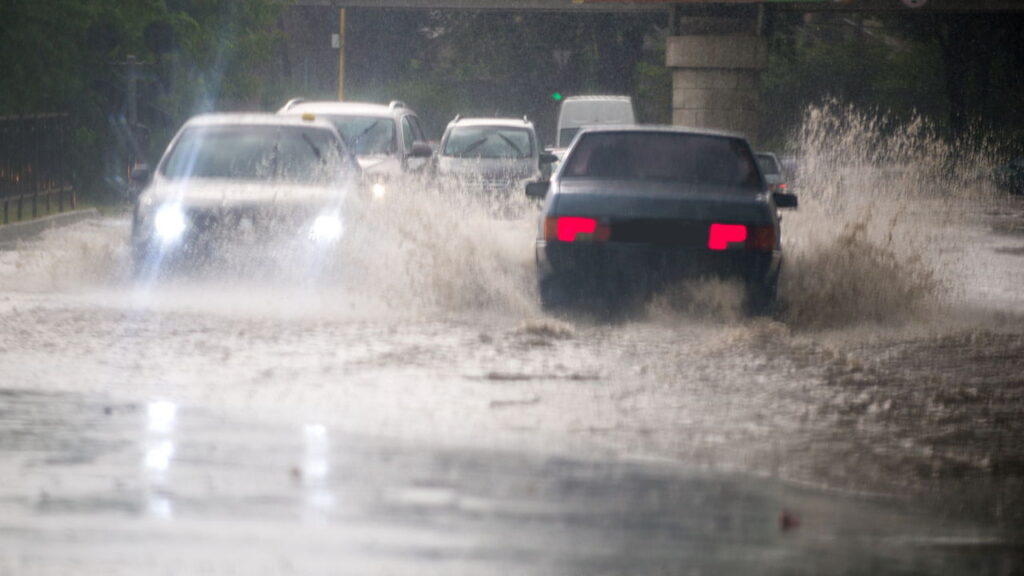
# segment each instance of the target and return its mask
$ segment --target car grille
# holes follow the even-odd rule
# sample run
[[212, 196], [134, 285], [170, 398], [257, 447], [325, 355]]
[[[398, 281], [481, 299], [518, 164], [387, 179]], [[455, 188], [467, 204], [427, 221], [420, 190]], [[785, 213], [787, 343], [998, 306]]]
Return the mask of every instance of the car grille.
[[304, 220], [310, 216], [304, 210], [274, 210], [263, 207], [236, 207], [228, 209], [192, 209], [187, 212], [187, 216], [194, 230], [201, 233], [231, 233], [241, 230], [248, 230], [264, 232], [279, 232], [292, 231], [298, 228]]

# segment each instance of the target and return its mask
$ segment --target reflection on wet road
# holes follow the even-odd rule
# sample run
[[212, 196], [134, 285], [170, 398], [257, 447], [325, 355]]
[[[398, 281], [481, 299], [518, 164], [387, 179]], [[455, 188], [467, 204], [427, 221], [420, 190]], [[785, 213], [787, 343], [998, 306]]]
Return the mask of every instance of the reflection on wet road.
[[229, 419], [162, 400], [141, 404], [110, 404], [96, 397], [5, 390], [1, 425], [4, 485], [0, 497], [0, 572], [15, 574], [101, 573], [105, 574], [160, 573], [259, 574], [464, 574], [897, 573], [1008, 573], [1022, 553], [996, 533], [953, 522], [937, 522], [896, 500], [822, 492], [750, 475], [715, 473], [669, 462], [582, 459], [520, 452], [442, 448], [341, 434], [322, 424], [287, 426]]

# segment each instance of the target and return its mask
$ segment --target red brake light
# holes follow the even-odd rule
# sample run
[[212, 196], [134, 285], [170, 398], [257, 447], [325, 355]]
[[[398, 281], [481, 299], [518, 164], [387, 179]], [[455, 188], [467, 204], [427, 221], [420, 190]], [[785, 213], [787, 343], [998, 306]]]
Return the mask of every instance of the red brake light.
[[596, 219], [576, 217], [564, 217], [557, 220], [557, 234], [558, 240], [565, 242], [571, 242], [576, 240], [577, 234], [593, 234], [597, 227], [597, 223]]
[[565, 242], [584, 241], [607, 241], [610, 236], [610, 229], [607, 225], [603, 225], [593, 218], [579, 217], [550, 217], [545, 220], [545, 239]]
[[713, 223], [710, 227], [708, 243], [708, 249], [717, 251], [726, 250], [729, 246], [729, 244], [746, 242], [747, 238], [747, 226], [740, 224], [725, 224]]

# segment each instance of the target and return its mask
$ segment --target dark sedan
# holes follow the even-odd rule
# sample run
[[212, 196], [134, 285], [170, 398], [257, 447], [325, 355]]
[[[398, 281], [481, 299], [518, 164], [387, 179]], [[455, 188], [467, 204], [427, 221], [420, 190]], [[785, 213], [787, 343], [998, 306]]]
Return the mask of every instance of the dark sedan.
[[569, 304], [596, 296], [614, 305], [621, 297], [650, 294], [660, 286], [684, 278], [723, 277], [740, 279], [746, 285], [748, 309], [759, 313], [774, 304], [782, 257], [778, 208], [796, 208], [798, 199], [792, 194], [770, 192], [747, 140], [733, 134], [668, 127], [639, 126], [589, 129], [582, 132], [568, 151], [559, 171], [549, 181], [528, 184], [527, 196], [545, 199], [535, 247], [541, 303], [547, 308]]

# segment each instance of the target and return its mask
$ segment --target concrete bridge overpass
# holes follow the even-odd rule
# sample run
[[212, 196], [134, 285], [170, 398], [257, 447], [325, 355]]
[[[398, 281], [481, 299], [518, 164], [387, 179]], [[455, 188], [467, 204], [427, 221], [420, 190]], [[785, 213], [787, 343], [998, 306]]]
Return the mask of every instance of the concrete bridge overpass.
[[[737, 131], [756, 140], [759, 121], [760, 77], [768, 62], [767, 40], [762, 32], [765, 14], [771, 11], [931, 14], [1013, 12], [1024, 12], [1024, 0], [720, 0], [716, 1], [696, 0], [296, 0], [292, 5], [336, 10], [340, 16], [339, 38], [344, 46], [346, 9], [464, 10], [477, 11], [592, 13], [664, 13], [669, 26], [665, 63], [673, 72], [672, 121], [677, 124]], [[344, 50], [339, 50], [339, 99], [344, 95]]]

